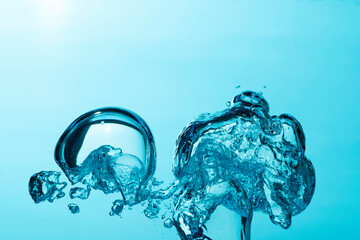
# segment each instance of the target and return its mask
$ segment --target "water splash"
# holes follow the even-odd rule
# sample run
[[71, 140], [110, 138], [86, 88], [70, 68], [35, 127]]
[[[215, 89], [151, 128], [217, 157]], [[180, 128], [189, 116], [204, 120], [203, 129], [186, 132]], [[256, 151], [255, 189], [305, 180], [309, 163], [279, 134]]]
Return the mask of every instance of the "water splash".
[[[173, 169], [175, 181], [166, 188], [160, 189], [162, 182], [152, 176], [155, 170], [155, 147], [153, 137], [146, 123], [136, 114], [123, 109], [105, 108], [92, 111], [81, 116], [69, 126], [59, 140], [55, 152], [56, 161], [72, 184], [83, 183], [87, 188], [74, 187], [70, 191], [70, 198], [88, 199], [91, 188], [109, 194], [119, 194], [120, 199], [114, 201], [109, 216], [120, 216], [126, 204], [131, 211], [131, 206], [138, 204], [145, 207], [143, 214], [152, 220], [161, 217], [165, 228], [176, 227], [181, 240], [212, 239], [205, 235], [206, 224], [217, 207], [221, 205], [239, 214], [242, 218], [241, 239], [250, 240], [250, 228], [253, 212], [258, 211], [268, 214], [273, 223], [284, 228], [290, 227], [292, 216], [297, 215], [305, 209], [313, 196], [315, 185], [315, 173], [312, 164], [305, 156], [305, 137], [300, 123], [290, 115], [270, 116], [268, 103], [260, 93], [245, 91], [235, 97], [227, 109], [213, 114], [202, 114], [183, 129], [177, 140]], [[55, 189], [59, 181], [50, 181], [43, 176], [31, 178], [29, 186], [30, 193], [36, 203], [49, 197], [33, 197], [47, 195], [38, 187], [30, 187], [40, 185], [44, 182], [50, 183], [46, 188]], [[69, 204], [70, 212], [79, 213], [79, 207], [74, 204]], [[57, 191], [50, 199], [63, 196]]]
[[65, 196], [63, 189], [67, 186], [67, 182], [59, 182], [59, 178], [61, 174], [60, 172], [50, 171], [42, 171], [35, 174], [30, 178], [29, 185], [29, 192], [31, 196], [35, 203], [39, 203], [45, 201], [53, 202], [56, 198], [57, 199], [61, 198]]
[[174, 174], [180, 182], [181, 193], [175, 206], [174, 223], [183, 239], [195, 239], [218, 205], [222, 205], [236, 212], [244, 218], [244, 239], [249, 239], [251, 219], [254, 211], [258, 211], [268, 214], [273, 223], [284, 228], [290, 227], [291, 217], [298, 214], [306, 208], [310, 201], [314, 192], [315, 184], [315, 176], [314, 169], [311, 163], [305, 156], [305, 137], [300, 123], [293, 117], [287, 114], [276, 116], [269, 116], [269, 104], [260, 94], [250, 91], [246, 91], [234, 98], [232, 107], [223, 111], [212, 114], [205, 114], [201, 115], [184, 128], [177, 141], [177, 146], [173, 169]]

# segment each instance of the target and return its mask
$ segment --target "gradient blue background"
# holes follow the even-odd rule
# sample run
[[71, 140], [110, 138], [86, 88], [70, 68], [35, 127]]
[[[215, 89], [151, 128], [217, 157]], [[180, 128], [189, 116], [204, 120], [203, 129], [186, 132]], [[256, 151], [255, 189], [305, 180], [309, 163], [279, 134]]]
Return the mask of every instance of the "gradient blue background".
[[[142, 216], [140, 210], [125, 211], [123, 219], [107, 216], [113, 196], [106, 197], [93, 191], [89, 201], [76, 201], [81, 207], [81, 214], [71, 215], [67, 209], [68, 198], [49, 203], [34, 204], [29, 195], [27, 187], [29, 177], [34, 173], [43, 170], [59, 170], [53, 159], [53, 151], [58, 138], [69, 124], [81, 114], [97, 107], [114, 106], [128, 108], [142, 116], [150, 126], [156, 140], [158, 156], [157, 177], [169, 182], [172, 178], [171, 165], [177, 135], [192, 118], [203, 112], [213, 112], [226, 108], [226, 102], [243, 90], [262, 91], [269, 102], [272, 114], [291, 113], [302, 123], [307, 139], [307, 154], [316, 168], [317, 185], [313, 201], [303, 213], [293, 218], [293, 226], [287, 231], [272, 224], [266, 215], [255, 213], [252, 228], [252, 239], [360, 239], [359, 202], [360, 98], [360, 1], [352, 0], [307, 1], [287, 0], [190, 0], [174, 1], [142, 0], [111, 1], [59, 0], [0, 0], [0, 6], [0, 150], [0, 239], [178, 239], [174, 229], [169, 230], [162, 227], [162, 221], [151, 221]], [[223, 229], [237, 225], [225, 214], [218, 227]]]

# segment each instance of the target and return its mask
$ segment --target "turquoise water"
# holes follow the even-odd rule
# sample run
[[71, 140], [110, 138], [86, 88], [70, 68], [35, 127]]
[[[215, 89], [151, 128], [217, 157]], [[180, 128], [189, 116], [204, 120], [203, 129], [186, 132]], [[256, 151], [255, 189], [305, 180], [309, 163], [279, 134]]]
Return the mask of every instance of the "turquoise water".
[[[62, 199], [50, 203], [34, 204], [27, 192], [27, 181], [34, 172], [44, 170], [60, 170], [53, 159], [55, 144], [64, 130], [76, 117], [92, 109], [107, 106], [117, 106], [133, 110], [144, 118], [153, 132], [158, 154], [156, 175], [169, 182], [172, 178], [171, 167], [174, 155], [175, 141], [182, 128], [198, 115], [205, 112], [214, 112], [226, 108], [226, 103], [243, 90], [262, 91], [271, 106], [271, 114], [291, 113], [302, 123], [307, 140], [306, 151], [316, 170], [317, 184], [313, 200], [304, 212], [294, 217], [290, 229], [284, 230], [272, 224], [265, 214], [254, 213], [252, 228], [252, 239], [347, 239], [359, 237], [358, 229], [359, 167], [358, 156], [360, 144], [358, 123], [360, 119], [359, 103], [360, 51], [360, 8], [359, 1], [180, 1], [80, 1], [41, 0], [37, 1], [2, 1], [0, 9], [0, 76], [1, 81], [0, 96], [2, 109], [0, 179], [1, 184], [0, 239], [61, 239], [65, 238], [110, 239], [178, 239], [174, 229], [165, 229], [162, 221], [146, 219], [138, 208], [129, 211], [125, 208], [122, 218], [107, 215], [114, 199], [94, 192], [88, 200], [74, 200], [81, 208], [80, 214], [72, 215], [68, 209], [69, 201]], [[237, 229], [236, 217], [225, 211], [219, 210], [208, 228]]]

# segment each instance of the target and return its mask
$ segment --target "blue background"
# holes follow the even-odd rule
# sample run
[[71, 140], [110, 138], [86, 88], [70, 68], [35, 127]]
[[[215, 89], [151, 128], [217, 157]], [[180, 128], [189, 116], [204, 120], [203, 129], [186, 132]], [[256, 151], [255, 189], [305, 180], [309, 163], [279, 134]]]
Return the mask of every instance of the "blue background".
[[[111, 217], [107, 214], [114, 196], [107, 196], [93, 191], [88, 201], [78, 201], [82, 212], [74, 216], [67, 210], [68, 198], [49, 203], [34, 204], [29, 195], [27, 187], [29, 177], [34, 173], [43, 170], [60, 170], [53, 159], [53, 153], [56, 142], [65, 129], [76, 117], [94, 108], [106, 106], [119, 106], [135, 111], [147, 121], [155, 137], [158, 155], [157, 177], [169, 182], [172, 177], [171, 166], [177, 135], [192, 118], [203, 112], [213, 112], [226, 108], [226, 102], [243, 90], [262, 91], [269, 102], [271, 114], [291, 113], [302, 123], [307, 139], [307, 154], [316, 168], [317, 185], [313, 201], [303, 213], [293, 218], [293, 226], [287, 231], [272, 224], [265, 214], [256, 213], [252, 225], [252, 239], [356, 239], [360, 237], [359, 205], [360, 99], [360, 1], [352, 0], [307, 1], [285, 0], [191, 0], [173, 1], [145, 0], [108, 1], [62, 0], [0, 0], [0, 100], [1, 111], [0, 126], [0, 239], [177, 239], [175, 229], [164, 229], [160, 220], [151, 221], [142, 216], [140, 209], [125, 210], [123, 218]], [[217, 213], [220, 219], [219, 230], [237, 225], [236, 219]]]

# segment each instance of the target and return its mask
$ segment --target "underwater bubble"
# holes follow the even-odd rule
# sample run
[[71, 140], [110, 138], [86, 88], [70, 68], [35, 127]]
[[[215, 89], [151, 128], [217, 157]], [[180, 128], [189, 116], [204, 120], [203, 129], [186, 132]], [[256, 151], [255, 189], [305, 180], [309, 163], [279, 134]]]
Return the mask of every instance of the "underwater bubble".
[[85, 200], [86, 199], [89, 197], [91, 189], [90, 187], [85, 188], [79, 187], [75, 187], [70, 189], [69, 195], [71, 199], [77, 198]]
[[227, 101], [226, 105], [227, 107], [231, 106], [231, 102], [229, 101]]
[[150, 219], [152, 219], [157, 218], [160, 211], [160, 207], [159, 207], [158, 203], [155, 202], [151, 200], [148, 203], [148, 204], [145, 210], [144, 211], [144, 215]]
[[171, 228], [173, 225], [173, 221], [172, 220], [168, 218], [168, 220], [167, 218], [164, 222], [164, 227], [167, 228]]
[[68, 207], [70, 211], [72, 214], [76, 214], [80, 212], [80, 209], [78, 205], [74, 203], [70, 203], [69, 205], [68, 203]]
[[311, 163], [305, 156], [305, 137], [300, 123], [290, 115], [270, 116], [268, 103], [262, 96], [255, 92], [245, 91], [234, 98], [232, 107], [213, 114], [203, 114], [189, 124], [180, 134], [177, 140], [176, 154], [173, 165], [173, 172], [179, 182], [177, 186], [179, 194], [175, 202], [174, 223], [180, 236], [184, 239], [196, 239], [214, 211], [220, 204], [244, 217], [244, 234], [248, 235], [250, 231], [250, 223], [254, 211], [258, 211], [268, 214], [273, 223], [284, 228], [290, 227], [292, 216], [299, 214], [308, 206], [314, 193], [315, 185], [315, 172]]
[[[86, 188], [75, 187], [70, 190], [70, 198], [88, 199], [90, 188], [100, 190], [106, 194], [117, 193], [121, 195], [121, 199], [115, 200], [109, 214], [120, 216], [126, 204], [131, 211], [131, 206], [139, 204], [146, 207], [143, 211], [144, 215], [150, 219], [158, 218], [161, 208], [165, 208], [166, 213], [161, 215], [161, 219], [166, 219], [163, 223], [166, 228], [176, 227], [181, 240], [212, 239], [204, 235], [205, 225], [220, 204], [241, 216], [241, 239], [250, 240], [250, 228], [253, 212], [258, 211], [267, 214], [273, 223], [286, 229], [291, 226], [292, 217], [302, 212], [311, 201], [315, 187], [315, 171], [312, 164], [305, 156], [305, 136], [301, 125], [293, 116], [286, 114], [271, 116], [269, 112], [269, 104], [261, 94], [250, 91], [245, 91], [235, 97], [229, 107], [220, 112], [202, 114], [183, 129], [176, 142], [175, 157], [173, 163], [173, 172], [176, 179], [166, 189], [154, 190], [163, 183], [152, 176], [155, 170], [155, 149], [153, 137], [146, 123], [136, 114], [123, 109], [111, 108], [98, 109], [82, 115], [69, 126], [58, 141], [55, 152], [56, 161], [73, 185], [79, 183], [85, 184]], [[59, 182], [60, 173], [52, 172], [41, 172], [31, 177], [29, 185], [30, 194], [36, 203], [47, 200], [52, 201], [65, 195], [62, 190], [67, 184]], [[76, 204], [72, 203], [67, 206], [72, 213], [77, 213], [81, 210]], [[166, 214], [171, 214], [173, 218], [166, 218]]]
[[113, 215], [120, 216], [121, 216], [122, 210], [123, 212], [124, 205], [124, 201], [122, 200], [115, 200], [113, 203], [113, 205], [111, 209], [111, 212], [108, 214], [111, 216], [115, 216]]
[[50, 171], [42, 171], [35, 174], [30, 178], [29, 185], [29, 192], [31, 196], [35, 203], [39, 203], [45, 201], [53, 202], [56, 198], [57, 199], [61, 198], [65, 196], [63, 189], [67, 186], [67, 182], [59, 182], [59, 178], [61, 174], [60, 172]]
[[153, 174], [155, 170], [155, 156], [156, 158], [155, 146], [152, 134], [149, 128], [143, 119], [133, 112], [119, 108], [100, 108], [84, 114], [75, 120], [65, 131], [60, 138], [56, 146], [55, 153], [55, 159], [57, 163], [61, 168], [72, 184], [80, 182], [98, 190], [102, 191], [106, 194], [111, 193], [120, 192], [127, 203], [131, 205], [137, 202], [137, 194], [141, 186], [146, 183]]

